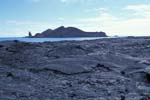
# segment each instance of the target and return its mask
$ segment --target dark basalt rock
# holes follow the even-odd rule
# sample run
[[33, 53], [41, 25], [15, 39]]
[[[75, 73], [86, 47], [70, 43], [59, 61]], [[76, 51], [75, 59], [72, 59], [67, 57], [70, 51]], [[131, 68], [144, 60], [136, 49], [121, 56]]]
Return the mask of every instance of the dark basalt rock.
[[0, 48], [5, 47], [2, 45], [0, 45]]
[[[150, 39], [137, 38], [120, 38], [116, 39], [105, 39], [89, 41], [52, 42], [38, 43], [27, 43], [18, 41], [14, 41], [0, 42], [0, 61], [0, 100], [149, 100], [150, 90], [150, 76], [149, 59], [150, 55], [148, 46], [148, 42]], [[62, 30], [65, 28], [61, 26], [58, 30]]]
[[142, 69], [133, 71], [134, 72], [130, 72], [129, 75], [131, 75], [135, 80], [144, 82], [149, 83], [150, 83], [150, 68], [146, 68], [144, 69], [143, 67]]
[[144, 97], [139, 100], [150, 100], [150, 96], [144, 96]]

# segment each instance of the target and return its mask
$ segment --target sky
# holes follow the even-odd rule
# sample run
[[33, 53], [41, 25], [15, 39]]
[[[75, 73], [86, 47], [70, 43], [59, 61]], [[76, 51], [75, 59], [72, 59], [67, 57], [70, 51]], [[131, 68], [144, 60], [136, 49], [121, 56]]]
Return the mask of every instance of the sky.
[[66, 27], [70, 26], [79, 28], [85, 31], [103, 31], [107, 33], [109, 36], [119, 35], [117, 36], [150, 36], [150, 0], [0, 0], [0, 37], [17, 37], [24, 36], [28, 35], [28, 31], [32, 31], [32, 34], [39, 33], [47, 29], [54, 29], [60, 26], [64, 26]]

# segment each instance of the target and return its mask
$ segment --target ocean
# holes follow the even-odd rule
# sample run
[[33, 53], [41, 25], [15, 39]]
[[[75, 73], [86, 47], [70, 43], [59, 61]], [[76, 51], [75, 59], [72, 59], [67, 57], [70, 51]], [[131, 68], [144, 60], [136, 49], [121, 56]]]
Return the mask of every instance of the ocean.
[[14, 37], [10, 37], [8, 38], [0, 38], [0, 42], [3, 41], [11, 41], [16, 40], [24, 42], [51, 42], [64, 41], [77, 41], [90, 40], [102, 39], [107, 38], [116, 38], [114, 37], [88, 37], [74, 38], [24, 38], [18, 37], [12, 38]]

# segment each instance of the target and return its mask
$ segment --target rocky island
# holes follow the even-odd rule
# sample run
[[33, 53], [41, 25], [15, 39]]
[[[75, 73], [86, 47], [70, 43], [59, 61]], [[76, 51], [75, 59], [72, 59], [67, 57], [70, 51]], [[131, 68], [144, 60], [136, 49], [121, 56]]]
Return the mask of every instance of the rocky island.
[[64, 37], [62, 38], [72, 37], [70, 38], [75, 37], [107, 37], [106, 33], [104, 32], [86, 32], [74, 27], [66, 27], [62, 26], [60, 27], [59, 27], [53, 30], [52, 29], [48, 29], [45, 31], [41, 33], [38, 33], [33, 36], [32, 36], [30, 32], [29, 31], [29, 36], [27, 37], [36, 38], [60, 38]]
[[17, 41], [10, 41], [0, 42], [0, 100], [150, 100], [150, 42], [150, 38], [133, 38], [125, 38], [105, 39], [85, 41], [73, 41], [55, 42], [33, 43], [29, 43]]

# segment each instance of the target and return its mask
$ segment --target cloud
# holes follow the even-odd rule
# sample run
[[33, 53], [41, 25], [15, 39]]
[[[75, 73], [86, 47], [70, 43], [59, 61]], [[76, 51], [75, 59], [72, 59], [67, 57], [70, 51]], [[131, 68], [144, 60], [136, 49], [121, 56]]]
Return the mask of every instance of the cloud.
[[105, 13], [98, 14], [100, 15], [95, 17], [89, 18], [78, 19], [80, 20], [78, 21], [85, 22], [90, 22], [88, 23], [93, 22], [95, 22], [93, 23], [98, 22], [107, 22], [105, 21], [109, 22], [107, 21], [113, 21], [117, 20], [117, 18], [113, 16], [108, 13], [105, 12]]
[[139, 11], [150, 11], [150, 5], [146, 5], [142, 4], [144, 5], [129, 5], [126, 7], [124, 8], [128, 10]]
[[105, 31], [105, 32], [109, 34], [107, 35], [114, 36], [114, 35], [127, 36], [133, 35], [140, 36], [145, 35], [145, 36], [150, 34], [150, 18], [143, 17], [135, 18], [128, 18], [118, 17], [107, 12], [103, 13], [102, 13], [95, 17], [87, 18], [85, 18], [79, 19], [80, 22], [85, 24], [90, 23], [90, 25], [83, 27], [81, 27], [85, 30], [92, 31]]
[[[31, 21], [19, 20], [10, 20], [3, 22], [3, 25], [6, 26], [1, 28], [4, 30], [0, 30], [0, 36], [4, 36], [5, 37], [10, 36], [14, 37], [15, 36], [24, 36], [28, 35], [28, 31], [30, 31], [34, 34], [40, 32], [41, 32], [49, 28], [53, 28], [57, 27], [57, 25], [52, 23], [51, 24], [48, 22], [35, 22]], [[1, 32], [5, 32], [7, 34], [5, 34]]]
[[105, 12], [109, 10], [109, 8], [103, 7], [98, 7], [100, 8], [87, 9], [84, 11], [88, 13], [91, 12], [89, 13], [94, 12], [99, 12], [100, 13]]
[[[95, 1], [99, 2], [99, 0], [59, 0], [63, 3], [78, 3], [78, 2], [80, 3], [84, 3], [91, 2], [89, 3], [93, 2], [97, 2]], [[104, 1], [106, 0], [102, 0]]]
[[58, 20], [59, 21], [61, 22], [65, 20], [63, 17], [59, 17]]
[[135, 16], [140, 16], [148, 18], [150, 18], [150, 3], [149, 5], [147, 4], [143, 5], [145, 4], [141, 5], [129, 5], [124, 8], [124, 9], [129, 11], [133, 11], [134, 13], [131, 14]]
[[68, 1], [69, 0], [59, 0], [64, 3]]

